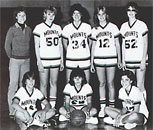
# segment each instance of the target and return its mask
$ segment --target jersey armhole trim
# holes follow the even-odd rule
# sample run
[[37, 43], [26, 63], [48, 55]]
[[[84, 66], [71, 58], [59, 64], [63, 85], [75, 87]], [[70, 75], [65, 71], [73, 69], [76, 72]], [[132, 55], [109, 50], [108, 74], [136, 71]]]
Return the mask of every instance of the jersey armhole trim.
[[88, 94], [87, 93], [87, 97], [92, 96], [92, 93]]
[[61, 35], [61, 37], [68, 40], [68, 37], [67, 37], [63, 35]]
[[144, 36], [147, 34], [148, 34], [148, 30], [146, 31], [141, 35]]
[[70, 94], [66, 93], [63, 94], [66, 96], [70, 96]]
[[40, 37], [40, 35], [35, 33], [32, 34], [35, 36]]
[[20, 98], [19, 97], [15, 97], [11, 100], [13, 101], [15, 99], [19, 100], [20, 103]]
[[118, 38], [121, 34], [119, 32], [118, 34], [114, 36], [114, 38]]
[[92, 37], [90, 37], [91, 40], [96, 41], [98, 40]]

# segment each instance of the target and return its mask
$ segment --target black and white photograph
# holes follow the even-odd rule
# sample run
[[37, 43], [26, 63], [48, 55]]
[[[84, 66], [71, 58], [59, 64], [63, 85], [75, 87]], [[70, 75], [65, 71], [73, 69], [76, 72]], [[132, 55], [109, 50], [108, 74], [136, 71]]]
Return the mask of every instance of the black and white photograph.
[[1, 88], [0, 95], [0, 130], [153, 130], [153, 94], [152, 84], [153, 80], [152, 73], [152, 50], [153, 36], [152, 32], [153, 28], [153, 0], [0, 0], [0, 84]]

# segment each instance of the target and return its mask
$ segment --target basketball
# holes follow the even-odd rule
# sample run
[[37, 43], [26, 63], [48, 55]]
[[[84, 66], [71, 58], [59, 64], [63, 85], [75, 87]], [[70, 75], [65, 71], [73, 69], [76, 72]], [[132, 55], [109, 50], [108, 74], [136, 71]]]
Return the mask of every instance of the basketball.
[[81, 110], [75, 110], [71, 112], [70, 117], [70, 123], [74, 126], [79, 126], [77, 127], [84, 125], [86, 120], [86, 116], [85, 113]]

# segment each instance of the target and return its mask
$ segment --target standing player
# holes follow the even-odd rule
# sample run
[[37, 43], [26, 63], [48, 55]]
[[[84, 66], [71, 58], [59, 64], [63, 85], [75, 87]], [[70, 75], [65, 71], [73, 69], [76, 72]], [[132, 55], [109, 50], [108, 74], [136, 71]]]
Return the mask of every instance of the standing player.
[[40, 82], [40, 89], [43, 94], [47, 97], [47, 88], [49, 73], [50, 75], [49, 81], [50, 85], [50, 102], [52, 107], [55, 107], [57, 90], [57, 82], [59, 70], [59, 66], [61, 71], [62, 69], [63, 71], [63, 50], [61, 42], [61, 28], [60, 26], [53, 23], [56, 15], [57, 11], [55, 7], [50, 6], [43, 11], [43, 16], [44, 22], [41, 23], [37, 25], [33, 31], [35, 44], [35, 48], [37, 60], [38, 70], [39, 68]]
[[98, 122], [97, 118], [96, 117], [92, 117], [97, 113], [97, 110], [96, 109], [92, 107], [92, 94], [93, 92], [91, 87], [87, 82], [85, 74], [83, 70], [78, 67], [78, 68], [73, 69], [70, 76], [70, 80], [68, 84], [65, 87], [63, 92], [65, 96], [65, 100], [63, 108], [62, 106], [59, 111], [61, 115], [60, 115], [59, 119], [60, 121], [69, 120], [70, 116], [70, 113], [75, 109], [84, 111], [86, 115], [86, 123], [90, 123], [97, 124]]
[[9, 112], [9, 116], [12, 117], [14, 113], [14, 111], [12, 107], [12, 98], [13, 98], [15, 93], [17, 90], [18, 86], [22, 87], [22, 80], [24, 73], [25, 73], [30, 70], [30, 41], [32, 32], [31, 28], [26, 25], [26, 12], [24, 8], [23, 7], [19, 7], [15, 10], [14, 14], [16, 22], [12, 27], [10, 27], [7, 33], [5, 43], [5, 48], [7, 56], [10, 58], [9, 65], [9, 75], [10, 79], [8, 91], [8, 98]]
[[[14, 108], [16, 112], [15, 115], [17, 123], [18, 123], [21, 130], [27, 130], [27, 127], [31, 125], [46, 126], [45, 122], [44, 124], [43, 122], [52, 117], [55, 113], [54, 109], [50, 109], [50, 105], [47, 100], [41, 92], [36, 88], [35, 87], [35, 76], [33, 72], [26, 72], [24, 76], [22, 81], [23, 83], [23, 87], [20, 88], [15, 95], [13, 99], [13, 101], [12, 105]], [[38, 100], [44, 104], [44, 109], [40, 110], [37, 108], [37, 104]]]
[[105, 113], [110, 116], [105, 118], [104, 117], [104, 122], [109, 123], [107, 124], [112, 124], [116, 126], [125, 125], [123, 126], [127, 129], [131, 129], [137, 125], [142, 125], [146, 124], [148, 117], [149, 113], [146, 105], [145, 100], [142, 93], [140, 92], [139, 88], [136, 87], [134, 81], [135, 83], [135, 77], [133, 72], [128, 70], [125, 70], [122, 74], [121, 79], [121, 83], [122, 87], [119, 91], [119, 98], [122, 102], [123, 107], [121, 110], [116, 108], [108, 107], [105, 108]]
[[78, 66], [83, 69], [86, 75], [87, 81], [89, 81], [90, 75], [89, 67], [90, 69], [90, 51], [88, 41], [90, 39], [88, 39], [91, 34], [91, 27], [89, 24], [82, 22], [83, 17], [83, 7], [79, 4], [74, 4], [70, 9], [70, 15], [72, 18], [72, 22], [64, 27], [62, 32], [63, 40], [63, 44], [66, 51], [66, 73], [67, 83], [69, 80], [70, 74], [73, 68], [77, 68], [77, 66]]
[[118, 64], [118, 68], [121, 68], [121, 58], [120, 53], [119, 34], [119, 30], [117, 26], [109, 21], [107, 12], [106, 7], [100, 6], [95, 10], [95, 17], [98, 23], [92, 30], [92, 36], [91, 36], [93, 40], [91, 58], [91, 72], [95, 72], [94, 63], [95, 63], [97, 73], [99, 82], [100, 82], [99, 90], [100, 98], [100, 106], [101, 108], [98, 116], [101, 117], [105, 116], [104, 115], [104, 108], [106, 105], [106, 91], [105, 87], [106, 83], [106, 79], [107, 79], [107, 83], [109, 90], [109, 105], [113, 107], [114, 107], [115, 99], [115, 92], [114, 83], [115, 69], [117, 64]]
[[148, 44], [148, 29], [145, 23], [137, 19], [137, 12], [138, 14], [137, 4], [133, 2], [129, 2], [127, 6], [127, 10], [128, 22], [123, 23], [120, 30], [121, 33], [123, 38], [122, 50], [123, 54], [123, 65], [124, 69], [129, 69], [135, 73], [136, 73], [137, 82], [137, 86], [141, 89], [139, 90], [144, 94], [145, 100], [146, 98], [146, 91], [144, 85], [145, 76], [146, 66], [148, 58], [147, 52]]

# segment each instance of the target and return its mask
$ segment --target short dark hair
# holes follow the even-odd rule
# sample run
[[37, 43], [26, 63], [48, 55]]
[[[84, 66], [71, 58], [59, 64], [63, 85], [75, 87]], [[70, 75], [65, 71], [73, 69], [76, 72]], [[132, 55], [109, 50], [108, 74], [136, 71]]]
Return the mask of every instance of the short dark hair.
[[[26, 80], [32, 78], [35, 80], [36, 80], [36, 78], [34, 72], [30, 71], [31, 72], [26, 72], [23, 77], [22, 83], [23, 87], [26, 87]], [[35, 82], [35, 86], [36, 88], [36, 84]]]
[[21, 6], [20, 6], [18, 7], [14, 10], [13, 16], [14, 14], [14, 18], [16, 21], [16, 17], [19, 12], [25, 12], [26, 15], [26, 11], [25, 7]]
[[135, 76], [133, 72], [129, 70], [126, 70], [122, 72], [121, 77], [123, 76], [127, 76], [132, 82], [132, 85], [136, 86], [136, 80]]
[[130, 6], [135, 9], [136, 12], [138, 12], [138, 6], [135, 2], [131, 1], [127, 3], [126, 7], [127, 11]]
[[86, 77], [83, 69], [82, 69], [78, 67], [76, 68], [74, 68], [71, 73], [70, 76], [70, 82], [69, 80], [70, 85], [73, 85], [74, 87], [74, 80], [73, 82], [74, 77], [77, 77], [78, 76], [83, 78], [82, 85], [82, 86], [87, 83]]

